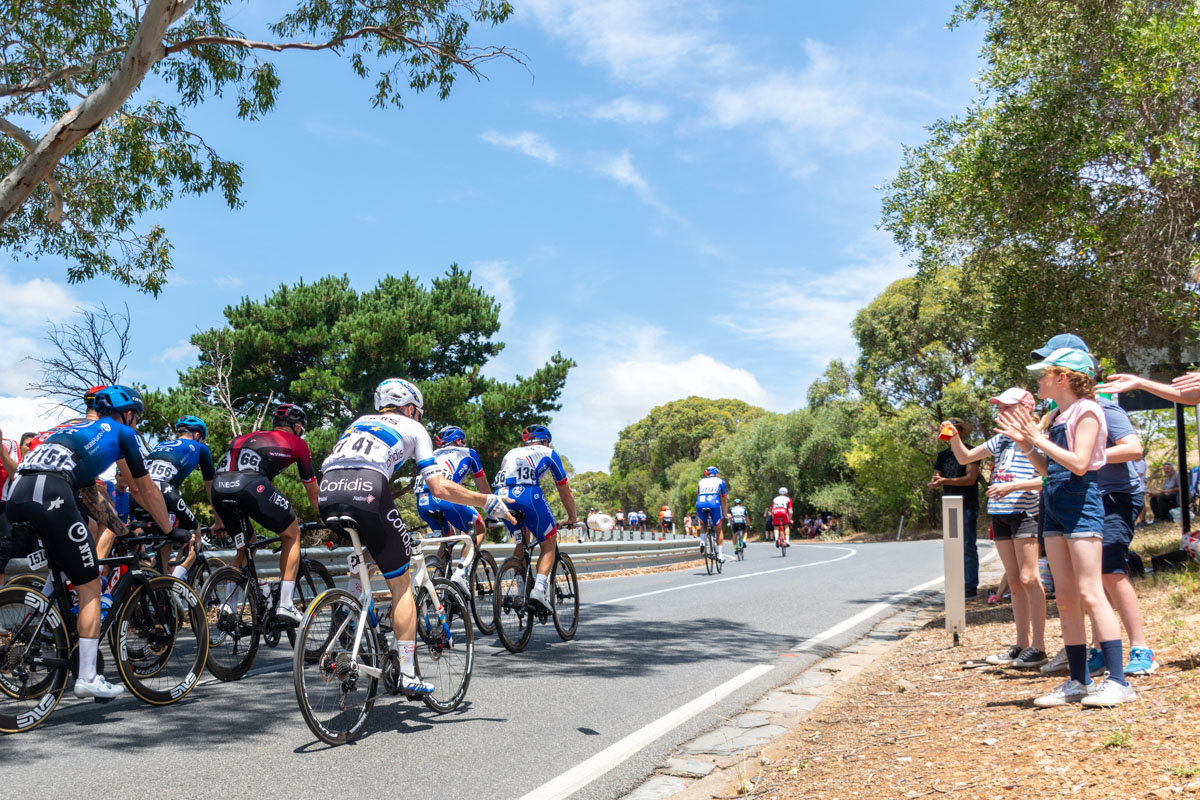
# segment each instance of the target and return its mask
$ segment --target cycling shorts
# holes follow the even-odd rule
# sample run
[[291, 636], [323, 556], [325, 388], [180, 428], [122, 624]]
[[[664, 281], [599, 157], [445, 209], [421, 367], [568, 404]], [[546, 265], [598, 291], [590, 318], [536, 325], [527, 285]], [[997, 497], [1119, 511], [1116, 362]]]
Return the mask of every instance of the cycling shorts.
[[[154, 481], [164, 500], [166, 508], [174, 527], [193, 532], [199, 528], [199, 523], [184, 500], [178, 488], [167, 481]], [[144, 510], [131, 496], [130, 501], [131, 511]]]
[[99, 578], [98, 562], [92, 538], [75, 498], [75, 492], [65, 474], [44, 472], [18, 473], [13, 483], [6, 512], [12, 522], [27, 522], [34, 528], [54, 565], [65, 574], [70, 582], [76, 586], [81, 586]]
[[[475, 522], [478, 515], [473, 507], [454, 503], [437, 498], [430, 492], [423, 492], [417, 495], [417, 509], [420, 516], [429, 526], [431, 531], [440, 532], [447, 535], [452, 535], [456, 532], [472, 533]], [[451, 531], [446, 530], [446, 526], [451, 527]]]
[[785, 509], [774, 509], [772, 515], [774, 524], [778, 526], [791, 524], [791, 520], [789, 512]]
[[256, 522], [272, 533], [281, 534], [297, 519], [287, 498], [275, 488], [267, 476], [260, 473], [244, 472], [224, 472], [215, 476], [212, 488], [214, 510], [231, 535], [241, 533], [248, 538], [253, 533], [248, 520]]
[[410, 563], [412, 548], [411, 536], [394, 505], [387, 479], [382, 473], [372, 469], [339, 469], [326, 472], [319, 485], [318, 503], [320, 515], [323, 520], [347, 515], [355, 520], [361, 543], [366, 547], [385, 578], [390, 579], [403, 575]]
[[515, 517], [519, 511], [523, 518], [520, 526], [505, 521], [504, 523], [509, 532], [515, 535], [519, 533], [522, 527], [531, 532], [539, 543], [554, 537], [557, 531], [553, 514], [547, 503], [539, 486], [523, 485], [500, 487], [499, 496], [510, 498], [515, 502], [506, 506]]
[[747, 530], [746, 522], [742, 521], [735, 521], [731, 523], [731, 531], [736, 533], [737, 532], [743, 532]]
[[700, 521], [705, 523], [712, 527], [717, 527], [721, 525], [723, 517], [720, 504], [710, 505], [697, 505], [697, 511]]

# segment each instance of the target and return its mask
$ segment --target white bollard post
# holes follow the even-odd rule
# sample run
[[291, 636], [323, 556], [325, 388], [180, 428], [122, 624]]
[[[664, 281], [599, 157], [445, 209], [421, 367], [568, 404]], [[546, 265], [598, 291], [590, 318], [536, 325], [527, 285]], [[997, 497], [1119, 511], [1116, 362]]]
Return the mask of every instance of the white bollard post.
[[965, 599], [963, 525], [963, 496], [943, 496], [943, 501], [944, 585], [946, 630], [952, 633], [954, 645], [958, 647], [960, 636], [965, 630]]

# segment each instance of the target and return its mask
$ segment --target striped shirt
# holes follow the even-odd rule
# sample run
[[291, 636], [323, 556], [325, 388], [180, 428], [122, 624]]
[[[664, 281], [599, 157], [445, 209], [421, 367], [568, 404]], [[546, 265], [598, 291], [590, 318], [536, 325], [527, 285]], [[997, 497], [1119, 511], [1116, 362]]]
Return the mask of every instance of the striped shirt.
[[[985, 446], [995, 459], [992, 481], [993, 485], [1033, 479], [1039, 477], [1037, 472], [1027, 457], [1016, 443], [1008, 437], [998, 433], [987, 441]], [[1039, 499], [1037, 491], [1016, 491], [997, 499], [989, 498], [988, 511], [989, 515], [1021, 513], [1037, 513]]]

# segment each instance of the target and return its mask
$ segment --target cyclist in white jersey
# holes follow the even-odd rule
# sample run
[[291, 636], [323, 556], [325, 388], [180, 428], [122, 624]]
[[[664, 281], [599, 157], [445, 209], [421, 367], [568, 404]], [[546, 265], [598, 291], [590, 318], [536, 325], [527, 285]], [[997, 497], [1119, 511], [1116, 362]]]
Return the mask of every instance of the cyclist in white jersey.
[[389, 481], [395, 470], [408, 460], [414, 460], [423, 481], [433, 495], [448, 501], [485, 508], [487, 513], [513, 519], [504, 508], [506, 502], [494, 494], [476, 493], [452, 481], [435, 462], [431, 438], [420, 422], [423, 409], [423, 395], [415, 385], [402, 379], [387, 379], [377, 386], [374, 405], [379, 413], [359, 417], [345, 431], [323, 464], [317, 499], [322, 520], [336, 524], [339, 517], [347, 516], [353, 519], [361, 539], [386, 579], [392, 598], [392, 626], [401, 663], [402, 687], [406, 694], [429, 694], [435, 687], [417, 677], [415, 660], [416, 614], [408, 568], [411, 555], [411, 538], [392, 500]]
[[772, 502], [772, 517], [777, 532], [776, 547], [790, 547], [790, 527], [792, 523], [793, 504], [786, 487], [781, 487]]
[[[430, 526], [430, 530], [446, 536], [456, 531], [469, 534], [474, 528], [475, 549], [482, 545], [486, 530], [481, 516], [470, 506], [442, 500], [431, 493], [422, 476], [418, 476], [415, 490], [419, 515]], [[437, 464], [453, 482], [461, 484], [468, 476], [472, 476], [479, 493], [489, 494], [487, 478], [478, 453], [466, 445], [465, 431], [456, 426], [447, 426], [440, 431], [435, 442], [439, 448], [432, 454]], [[472, 594], [467, 578], [469, 548], [465, 548], [451, 578], [469, 600]]]
[[[568, 516], [568, 524], [575, 524], [577, 520], [575, 501], [560, 456], [550, 448], [551, 433], [545, 426], [533, 425], [521, 432], [524, 445], [508, 452], [503, 460], [501, 469], [505, 476], [505, 485], [500, 489], [501, 496], [508, 500], [514, 510], [518, 509], [524, 514], [520, 528], [513, 522], [505, 522], [514, 537], [523, 536], [522, 528], [532, 533], [541, 545], [535, 585], [529, 596], [530, 601], [541, 605], [547, 611], [551, 611], [548, 589], [549, 574], [555, 559], [557, 530], [553, 514], [545, 500], [540, 487], [540, 480], [548, 471], [552, 476]], [[516, 550], [517, 558], [523, 558], [523, 550], [519, 545]], [[524, 587], [519, 587], [519, 593], [524, 594]]]
[[[724, 480], [719, 477], [718, 467], [710, 466], [705, 469], [705, 476], [698, 484], [696, 508], [705, 534], [716, 528], [718, 557], [723, 563], [726, 559], [723, 549], [724, 533], [722, 523], [727, 511], [727, 488]], [[700, 551], [703, 552], [703, 539]]]

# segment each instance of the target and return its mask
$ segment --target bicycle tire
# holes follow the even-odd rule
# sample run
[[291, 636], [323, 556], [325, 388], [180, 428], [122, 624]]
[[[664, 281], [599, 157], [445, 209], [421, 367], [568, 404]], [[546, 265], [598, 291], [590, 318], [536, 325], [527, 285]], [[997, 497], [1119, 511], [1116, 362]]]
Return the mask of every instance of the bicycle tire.
[[[17, 585], [0, 588], [0, 645], [0, 733], [16, 733], [33, 729], [47, 718], [57, 705], [66, 686], [71, 656], [71, 645], [67, 628], [56, 607], [51, 607], [44, 621], [34, 631], [32, 615], [45, 611], [49, 602], [41, 593], [29, 587]], [[15, 670], [19, 663], [27, 673], [23, 676]], [[40, 674], [39, 679], [30, 686], [28, 678]], [[29, 623], [26, 629], [22, 629], [22, 623]]]
[[712, 551], [713, 547], [711, 535], [706, 534], [704, 553], [704, 557], [707, 574], [711, 576], [713, 574], [714, 568], [715, 558]]
[[[248, 580], [246, 574], [236, 567], [223, 567], [212, 574], [200, 593], [208, 625], [209, 639], [207, 666], [213, 676], [225, 682], [238, 680], [246, 674], [254, 663], [261, 635], [257, 625], [260, 597], [258, 587], [247, 587]], [[238, 606], [233, 615], [228, 617], [220, 611], [227, 596], [227, 586], [230, 582], [238, 587]]]
[[[114, 654], [120, 675], [132, 694], [144, 702], [154, 705], [168, 705], [186, 697], [196, 685], [207, 661], [209, 638], [203, 604], [198, 593], [187, 582], [168, 576], [152, 578], [146, 586], [136, 586], [122, 605], [115, 625], [119, 646]], [[141, 660], [130, 659], [130, 653], [136, 649], [146, 654]], [[136, 636], [137, 648], [130, 648], [130, 639]]]
[[498, 566], [492, 553], [481, 550], [473, 565], [469, 584], [472, 588], [471, 607], [476, 626], [482, 635], [492, 635], [496, 630], [495, 611], [493, 600], [497, 583]]
[[[293, 658], [293, 683], [299, 707], [310, 732], [329, 745], [342, 745], [354, 740], [362, 733], [377, 696], [378, 678], [364, 676], [365, 680], [349, 681], [348, 676], [338, 677], [339, 664], [344, 670], [354, 639], [354, 629], [362, 609], [358, 599], [345, 590], [333, 589], [322, 593], [308, 609], [299, 628]], [[362, 645], [359, 652], [360, 662], [373, 667], [383, 667], [383, 660], [379, 640], [374, 630], [368, 627], [363, 633]], [[310, 649], [317, 650], [317, 658], [311, 661], [303, 655]], [[352, 692], [354, 702], [346, 703]]]
[[511, 556], [502, 563], [497, 574], [497, 590], [493, 596], [494, 614], [496, 625], [496, 630], [503, 645], [508, 651], [515, 654], [521, 652], [527, 645], [532, 632], [533, 613], [526, 608], [527, 593], [532, 588], [527, 581], [523, 592], [518, 592], [518, 579], [526, 581], [528, 569], [516, 558]]
[[[293, 595], [293, 605], [303, 614], [311, 603], [324, 591], [335, 587], [334, 579], [326, 566], [319, 562], [311, 559], [301, 558]], [[296, 628], [289, 625], [285, 630], [290, 646], [294, 647], [297, 635]], [[313, 657], [314, 653], [308, 653], [305, 657]]]
[[555, 628], [562, 640], [567, 641], [573, 639], [578, 628], [580, 603], [578, 578], [572, 561], [568, 555], [559, 551], [556, 556], [555, 562], [551, 574], [553, 620]]
[[4, 587], [13, 587], [22, 586], [40, 591], [45, 582], [46, 578], [35, 573], [24, 573], [5, 580]]
[[465, 698], [473, 670], [473, 628], [468, 602], [452, 581], [439, 577], [432, 580], [443, 609], [445, 624], [440, 624], [427, 586], [421, 588], [416, 607], [420, 642], [415, 653], [418, 675], [434, 684], [435, 692], [420, 696], [427, 707], [438, 713], [448, 713], [459, 707]]
[[723, 562], [721, 559], [721, 554], [718, 549], [713, 556], [713, 561], [715, 565], [716, 572], [719, 574], [723, 572]]

